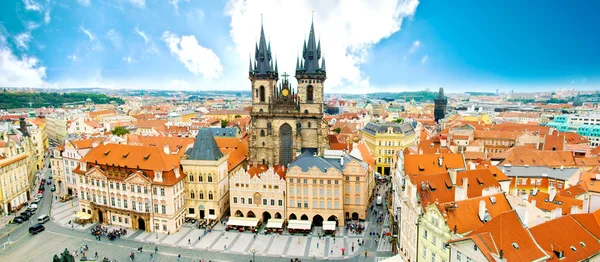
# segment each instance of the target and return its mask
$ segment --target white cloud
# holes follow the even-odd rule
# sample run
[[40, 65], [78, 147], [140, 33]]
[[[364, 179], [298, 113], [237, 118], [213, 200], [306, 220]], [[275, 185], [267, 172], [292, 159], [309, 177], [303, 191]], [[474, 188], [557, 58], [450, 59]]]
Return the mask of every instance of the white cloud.
[[426, 53], [426, 55], [422, 57], [420, 61], [422, 63], [420, 64], [425, 64], [428, 60], [428, 56]]
[[[327, 89], [348, 85], [356, 87], [368, 85], [368, 78], [363, 75], [359, 66], [366, 61], [367, 52], [371, 46], [399, 31], [404, 19], [413, 15], [419, 3], [419, 0], [398, 0], [346, 1], [283, 1], [271, 0], [267, 1], [231, 0], [226, 8], [226, 12], [231, 18], [231, 28], [230, 33], [242, 65], [248, 65], [248, 53], [254, 53], [255, 44], [260, 32], [261, 13], [263, 15], [265, 32], [272, 42], [273, 55], [277, 56], [279, 64], [280, 73], [287, 72], [291, 74], [295, 71], [296, 56], [302, 48], [302, 44], [309, 32], [311, 20], [311, 10], [314, 10], [314, 19], [316, 35], [321, 37], [322, 53], [327, 62]], [[247, 71], [247, 66], [242, 69]]]
[[135, 32], [141, 37], [142, 37], [145, 43], [147, 44], [150, 40], [150, 39], [146, 34], [145, 32], [140, 30], [140, 29], [136, 27], [135, 29], [134, 27]]
[[417, 51], [421, 44], [420, 40], [417, 40], [413, 42], [409, 51], [410, 54], [415, 53]]
[[80, 27], [80, 31], [86, 35], [89, 38], [90, 46], [91, 49], [97, 51], [102, 50], [102, 47], [100, 43], [97, 39], [95, 35], [88, 29], [87, 29], [81, 25]]
[[25, 23], [26, 25], [27, 30], [32, 31], [36, 29], [41, 25], [31, 21], [29, 21]]
[[19, 57], [15, 56], [8, 46], [6, 46], [5, 38], [2, 36], [0, 40], [0, 65], [0, 86], [15, 87], [40, 87], [44, 86], [44, 79], [46, 75], [46, 67], [41, 66], [37, 58], [26, 56]]
[[51, 20], [51, 18], [50, 14], [51, 10], [49, 9], [47, 9], [44, 14], [44, 22], [45, 24], [49, 24]]
[[126, 0], [129, 2], [133, 5], [139, 8], [143, 8], [145, 5], [145, 0]]
[[128, 63], [129, 64], [134, 63], [135, 61], [131, 56], [127, 56], [122, 58], [123, 61]]
[[30, 42], [32, 38], [30, 33], [28, 32], [24, 32], [14, 37], [14, 40], [18, 48], [26, 50], [29, 48], [29, 42]]
[[23, 0], [24, 5], [26, 10], [36, 11], [40, 11], [42, 10], [42, 6], [40, 4], [33, 0]]
[[79, 4], [88, 7], [86, 6], [90, 6], [91, 2], [91, 0], [77, 0], [77, 1]]
[[114, 48], [118, 50], [122, 49], [123, 44], [122, 42], [122, 38], [119, 32], [114, 29], [110, 29], [106, 34], [106, 38], [108, 38], [112, 44]]
[[196, 75], [201, 74], [204, 78], [211, 79], [217, 78], [222, 74], [223, 68], [218, 57], [212, 50], [199, 45], [194, 35], [185, 36], [180, 37], [166, 30], [161, 37], [167, 44], [172, 54], [176, 56], [184, 64], [188, 70]]
[[[178, 7], [180, 0], [168, 0], [169, 4], [173, 5], [176, 14], [179, 15], [179, 7]], [[188, 2], [191, 0], [184, 0], [182, 1]]]
[[79, 59], [79, 58], [76, 54], [72, 54], [66, 57], [74, 62], [78, 61]]

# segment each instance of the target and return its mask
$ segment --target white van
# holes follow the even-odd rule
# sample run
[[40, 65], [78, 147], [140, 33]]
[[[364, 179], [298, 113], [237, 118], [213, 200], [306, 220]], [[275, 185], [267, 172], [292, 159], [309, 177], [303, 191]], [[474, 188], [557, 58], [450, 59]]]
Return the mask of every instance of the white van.
[[382, 196], [377, 196], [376, 203], [378, 205], [382, 205], [383, 200]]
[[37, 221], [39, 224], [43, 224], [51, 219], [50, 218], [48, 215], [41, 215], [43, 216], [39, 216], [37, 219]]

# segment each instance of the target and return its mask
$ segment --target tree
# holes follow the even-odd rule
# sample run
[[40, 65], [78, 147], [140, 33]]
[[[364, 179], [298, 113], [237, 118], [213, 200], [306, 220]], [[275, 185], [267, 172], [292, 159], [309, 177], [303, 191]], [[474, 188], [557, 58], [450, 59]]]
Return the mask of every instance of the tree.
[[241, 115], [237, 114], [239, 115], [235, 115], [234, 119], [235, 118], [238, 119], [236, 118], [241, 118]]
[[126, 128], [118, 126], [119, 127], [116, 127], [112, 130], [111, 131], [112, 134], [118, 136], [120, 136], [131, 133]]
[[221, 127], [224, 128], [228, 125], [229, 121], [230, 120], [221, 120]]
[[403, 123], [404, 119], [403, 121], [403, 118], [397, 118], [397, 119], [393, 121], [396, 123]]
[[335, 128], [334, 131], [335, 132], [338, 134], [341, 132], [341, 128], [339, 127], [337, 128]]

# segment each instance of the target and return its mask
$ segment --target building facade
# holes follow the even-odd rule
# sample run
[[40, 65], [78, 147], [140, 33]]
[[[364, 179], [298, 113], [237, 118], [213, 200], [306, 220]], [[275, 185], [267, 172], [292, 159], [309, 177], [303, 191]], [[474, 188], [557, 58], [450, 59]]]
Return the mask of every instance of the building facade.
[[265, 165], [259, 165], [255, 166], [250, 166], [247, 171], [242, 168], [237, 170], [230, 178], [230, 206], [231, 214], [236, 217], [259, 217], [264, 222], [271, 218], [281, 219], [286, 217], [286, 207], [285, 203], [286, 193], [286, 172], [285, 167], [281, 166], [268, 167]]
[[178, 231], [185, 219], [185, 175], [181, 167], [177, 156], [165, 154], [161, 148], [149, 146], [136, 146], [117, 144], [107, 144], [94, 147], [83, 159], [79, 160], [73, 175], [78, 177], [78, 188], [80, 193], [79, 204], [79, 210], [92, 215], [92, 221], [151, 232], [172, 233]]
[[447, 99], [444, 94], [444, 92], [443, 88], [440, 88], [439, 91], [437, 99], [434, 100], [434, 106], [435, 104], [434, 111], [434, 119], [436, 123], [439, 123], [439, 120], [444, 119], [446, 115]]
[[53, 178], [56, 189], [55, 193], [61, 196], [67, 194], [66, 186], [65, 181], [65, 174], [64, 161], [62, 156], [64, 152], [64, 145], [52, 148], [50, 159], [51, 174]]
[[229, 181], [228, 164], [229, 155], [224, 155], [220, 150], [211, 131], [206, 129], [200, 129], [192, 148], [188, 149], [182, 158], [181, 163], [184, 171], [187, 175], [186, 190], [186, 197], [187, 211], [188, 216], [203, 219], [217, 220], [222, 217], [229, 207]]
[[368, 123], [361, 131], [362, 137], [365, 142], [374, 156], [376, 162], [375, 165], [375, 170], [383, 175], [389, 175], [393, 160], [394, 157], [397, 152], [401, 152], [406, 148], [415, 144], [417, 140], [417, 136], [413, 126], [409, 123], [396, 124], [388, 123]]
[[253, 165], [261, 164], [270, 165], [287, 165], [304, 150], [310, 150], [321, 155], [328, 146], [327, 134], [329, 128], [323, 118], [323, 106], [324, 84], [326, 77], [325, 61], [321, 57], [320, 43], [316, 42], [314, 30], [314, 26], [311, 25], [310, 34], [307, 42], [303, 45], [302, 59], [298, 58], [295, 76], [298, 82], [298, 87], [295, 92], [289, 83], [287, 74], [283, 75], [283, 81], [278, 85], [279, 76], [277, 62], [273, 61], [270, 45], [266, 40], [262, 26], [260, 39], [255, 52], [254, 63], [250, 60], [249, 76], [252, 87], [252, 100], [250, 146], [249, 162]]
[[2, 214], [6, 215], [18, 209], [27, 202], [28, 198], [29, 177], [27, 171], [27, 161], [28, 157], [24, 150], [15, 143], [4, 140], [5, 141], [0, 140], [4, 145], [0, 150], [2, 157], [0, 157], [0, 199], [2, 206]]

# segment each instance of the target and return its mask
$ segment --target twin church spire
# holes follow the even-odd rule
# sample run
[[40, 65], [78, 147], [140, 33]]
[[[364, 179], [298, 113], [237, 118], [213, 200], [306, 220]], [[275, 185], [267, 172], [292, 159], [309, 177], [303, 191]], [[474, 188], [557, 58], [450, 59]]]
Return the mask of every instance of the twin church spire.
[[[314, 22], [311, 23], [308, 42], [305, 40], [303, 44], [302, 58], [298, 57], [296, 64], [296, 75], [301, 74], [314, 74], [325, 75], [326, 70], [324, 57], [322, 59], [320, 40], [317, 43], [314, 30]], [[250, 76], [261, 77], [273, 77], [278, 78], [278, 65], [276, 59], [273, 59], [270, 42], [267, 42], [264, 31], [264, 27], [261, 20], [261, 29], [260, 38], [255, 48], [254, 60], [250, 56], [249, 67], [249, 72]]]

